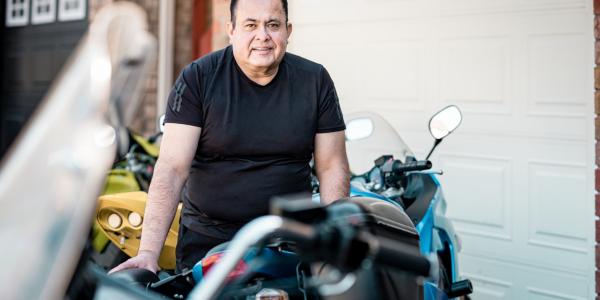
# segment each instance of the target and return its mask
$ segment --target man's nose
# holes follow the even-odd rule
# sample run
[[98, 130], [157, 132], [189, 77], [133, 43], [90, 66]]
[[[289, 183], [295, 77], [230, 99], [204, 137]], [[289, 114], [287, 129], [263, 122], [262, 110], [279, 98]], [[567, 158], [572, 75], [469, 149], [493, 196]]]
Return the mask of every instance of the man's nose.
[[257, 39], [262, 40], [268, 40], [270, 39], [270, 35], [268, 31], [266, 24], [265, 26], [260, 26], [257, 33]]

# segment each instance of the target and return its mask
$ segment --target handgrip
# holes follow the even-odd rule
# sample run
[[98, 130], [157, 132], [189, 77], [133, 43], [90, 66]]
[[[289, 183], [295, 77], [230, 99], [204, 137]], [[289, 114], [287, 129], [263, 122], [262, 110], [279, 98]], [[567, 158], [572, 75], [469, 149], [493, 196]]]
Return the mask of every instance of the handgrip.
[[421, 161], [414, 161], [403, 163], [399, 161], [395, 161], [392, 167], [392, 171], [397, 172], [419, 171], [431, 169], [432, 165], [431, 161], [427, 160], [423, 160]]
[[374, 257], [375, 262], [381, 265], [392, 267], [401, 271], [405, 271], [413, 273], [417, 275], [428, 277], [432, 272], [432, 262], [427, 258], [422, 255], [416, 250], [400, 242], [381, 237], [374, 237], [378, 245], [375, 250]]

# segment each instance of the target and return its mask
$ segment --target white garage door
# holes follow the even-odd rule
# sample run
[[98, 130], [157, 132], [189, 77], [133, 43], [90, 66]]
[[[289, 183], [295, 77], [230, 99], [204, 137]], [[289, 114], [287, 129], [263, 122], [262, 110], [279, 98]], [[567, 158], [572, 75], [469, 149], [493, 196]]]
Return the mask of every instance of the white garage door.
[[442, 180], [449, 202], [449, 213], [463, 241], [463, 251], [460, 257], [461, 274], [473, 280], [475, 287], [474, 299], [594, 299], [594, 213], [593, 168], [595, 164], [593, 142], [593, 26], [592, 1], [563, 0], [290, 0], [290, 17], [295, 26], [290, 45], [291, 51], [325, 64], [336, 83], [344, 111], [373, 110], [379, 112], [391, 122], [422, 159], [433, 142], [426, 129], [428, 119], [433, 112], [449, 104], [459, 104], [464, 114], [463, 126], [442, 145], [432, 159], [436, 167], [445, 170]]

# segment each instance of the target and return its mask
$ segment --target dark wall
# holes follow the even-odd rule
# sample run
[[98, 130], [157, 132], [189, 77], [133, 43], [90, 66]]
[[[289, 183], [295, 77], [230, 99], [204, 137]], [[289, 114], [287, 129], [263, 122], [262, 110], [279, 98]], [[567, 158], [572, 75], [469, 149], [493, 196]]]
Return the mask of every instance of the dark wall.
[[0, 64], [0, 157], [2, 157], [19, 132], [23, 127], [38, 105], [54, 79], [73, 50], [87, 29], [88, 25], [87, 17], [83, 20], [62, 22], [56, 21], [52, 23], [19, 27], [5, 27], [5, 20], [6, 2], [2, 0], [2, 6], [0, 14], [0, 46], [1, 59]]

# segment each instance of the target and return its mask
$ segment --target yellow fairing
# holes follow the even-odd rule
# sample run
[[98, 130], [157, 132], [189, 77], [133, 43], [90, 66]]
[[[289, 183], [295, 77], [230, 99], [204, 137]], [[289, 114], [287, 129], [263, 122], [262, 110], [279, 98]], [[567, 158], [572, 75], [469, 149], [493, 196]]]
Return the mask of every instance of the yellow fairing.
[[134, 174], [130, 171], [123, 169], [113, 169], [109, 171], [109, 172], [103, 194], [111, 194], [128, 192], [135, 191], [139, 191], [140, 187], [136, 179]]
[[[99, 202], [95, 221], [110, 240], [130, 257], [135, 256], [139, 250], [142, 223], [147, 197], [146, 192], [130, 192], [108, 195], [99, 196]], [[182, 204], [179, 204], [177, 210], [174, 220], [170, 228], [159, 259], [159, 266], [163, 269], [175, 269], [175, 250], [179, 226], [179, 220]]]
[[148, 139], [136, 134], [132, 134], [133, 137], [136, 142], [143, 148], [145, 152], [154, 157], [158, 157], [159, 153], [159, 147], [156, 145], [149, 142]]

